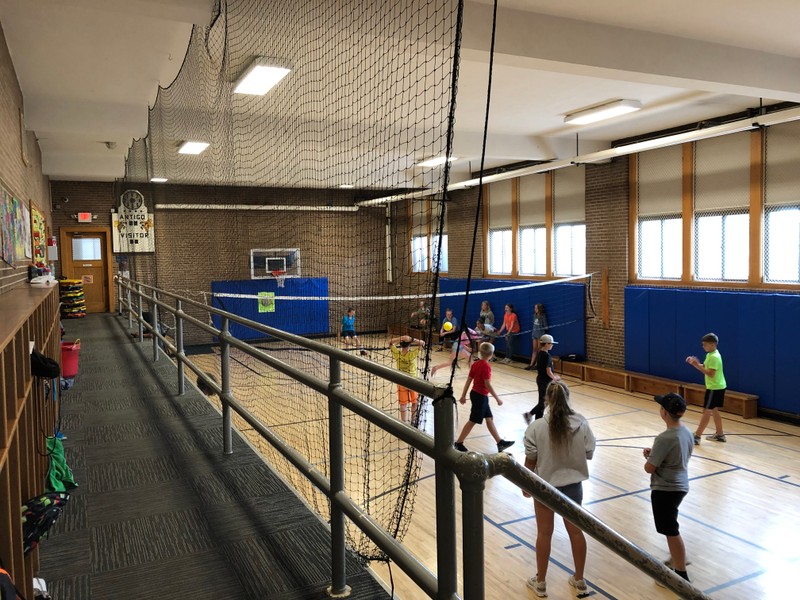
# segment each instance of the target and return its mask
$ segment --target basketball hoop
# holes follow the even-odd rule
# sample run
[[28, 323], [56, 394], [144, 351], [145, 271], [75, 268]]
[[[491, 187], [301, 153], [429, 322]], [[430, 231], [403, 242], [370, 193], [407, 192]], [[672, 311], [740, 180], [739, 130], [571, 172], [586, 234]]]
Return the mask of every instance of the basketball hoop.
[[272, 276], [276, 279], [278, 288], [284, 288], [285, 280], [287, 276], [286, 271], [282, 270], [271, 271]]

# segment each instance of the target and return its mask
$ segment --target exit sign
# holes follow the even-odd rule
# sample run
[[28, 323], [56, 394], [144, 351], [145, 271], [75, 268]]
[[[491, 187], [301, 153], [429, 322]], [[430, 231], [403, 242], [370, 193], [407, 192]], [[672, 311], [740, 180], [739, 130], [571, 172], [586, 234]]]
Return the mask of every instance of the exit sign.
[[79, 223], [91, 223], [93, 219], [92, 214], [91, 212], [78, 212], [77, 215], [78, 219], [77, 219]]

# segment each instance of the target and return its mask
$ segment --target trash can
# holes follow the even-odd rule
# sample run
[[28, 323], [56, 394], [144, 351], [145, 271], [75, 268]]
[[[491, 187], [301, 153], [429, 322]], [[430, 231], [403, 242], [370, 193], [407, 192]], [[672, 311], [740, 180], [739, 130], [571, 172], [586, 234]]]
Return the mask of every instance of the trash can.
[[77, 375], [80, 349], [80, 340], [76, 340], [75, 342], [61, 342], [62, 364], [62, 377], [66, 379], [73, 378]]

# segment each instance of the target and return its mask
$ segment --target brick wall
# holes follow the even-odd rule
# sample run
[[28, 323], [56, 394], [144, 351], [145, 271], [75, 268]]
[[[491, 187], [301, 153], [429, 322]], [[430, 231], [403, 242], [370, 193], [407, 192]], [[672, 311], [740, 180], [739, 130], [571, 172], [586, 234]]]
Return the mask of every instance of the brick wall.
[[[123, 190], [131, 187], [143, 192], [147, 208], [154, 213], [156, 254], [132, 254], [128, 256], [132, 278], [205, 302], [213, 281], [250, 279], [250, 249], [300, 248], [303, 277], [329, 277], [329, 295], [351, 298], [392, 295], [396, 284], [386, 284], [385, 251], [385, 208], [361, 208], [354, 212], [265, 210], [259, 208], [287, 206], [352, 206], [352, 192], [333, 190], [311, 190], [205, 186], [162, 185], [55, 181], [51, 184], [54, 204], [60, 207], [54, 214], [58, 226], [76, 224], [70, 215], [86, 210], [98, 215], [95, 225], [111, 226], [111, 211]], [[358, 313], [358, 326], [363, 331], [385, 328], [388, 307], [354, 300], [329, 303], [329, 319], [333, 331], [349, 304], [354, 304]], [[153, 209], [157, 205], [183, 204], [220, 206], [225, 210]], [[209, 336], [191, 328], [187, 333], [187, 343], [209, 342]], [[239, 210], [233, 206], [253, 204], [253, 210]], [[192, 315], [207, 321], [202, 313], [195, 311]]]
[[[628, 280], [628, 243], [629, 205], [628, 158], [619, 158], [607, 164], [586, 165], [586, 226], [587, 272], [599, 274], [594, 277], [592, 295], [596, 316], [587, 320], [586, 334], [587, 340], [587, 359], [603, 365], [622, 368], [624, 364], [624, 290]], [[609, 326], [605, 328], [602, 321], [602, 271], [607, 268], [609, 276]]]
[[[42, 175], [41, 154], [34, 133], [26, 131], [27, 163], [23, 160], [20, 127], [20, 111], [23, 107], [23, 97], [0, 23], [0, 141], [0, 183], [6, 190], [29, 206], [33, 204], [45, 217], [50, 224], [50, 209], [49, 186], [47, 178]], [[27, 281], [27, 259], [17, 260], [11, 265], [0, 259], [0, 293], [7, 292]]]

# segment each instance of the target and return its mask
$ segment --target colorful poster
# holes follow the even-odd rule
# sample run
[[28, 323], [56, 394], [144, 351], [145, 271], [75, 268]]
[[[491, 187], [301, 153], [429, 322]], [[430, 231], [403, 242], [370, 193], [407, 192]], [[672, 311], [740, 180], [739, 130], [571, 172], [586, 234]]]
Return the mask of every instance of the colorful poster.
[[13, 241], [12, 262], [23, 259], [25, 253], [23, 245], [24, 234], [22, 220], [23, 216], [22, 205], [21, 201], [17, 197], [12, 197], [11, 202], [8, 206], [11, 213], [12, 237]]
[[4, 189], [0, 189], [0, 217], [2, 233], [2, 257], [5, 262], [13, 265], [14, 261], [14, 218], [11, 195], [7, 193]]
[[33, 262], [39, 266], [43, 266], [47, 263], [46, 252], [46, 223], [44, 215], [31, 203], [32, 242], [33, 252]]

